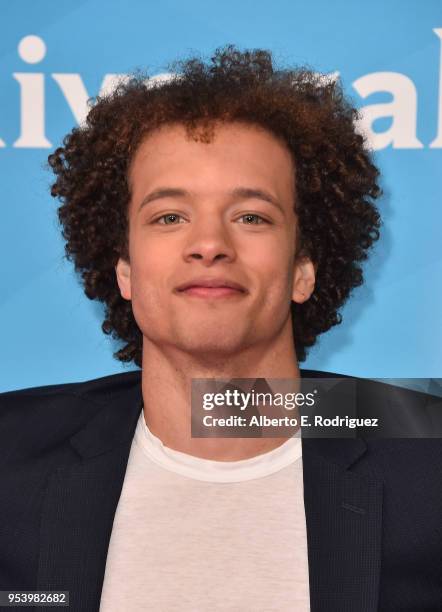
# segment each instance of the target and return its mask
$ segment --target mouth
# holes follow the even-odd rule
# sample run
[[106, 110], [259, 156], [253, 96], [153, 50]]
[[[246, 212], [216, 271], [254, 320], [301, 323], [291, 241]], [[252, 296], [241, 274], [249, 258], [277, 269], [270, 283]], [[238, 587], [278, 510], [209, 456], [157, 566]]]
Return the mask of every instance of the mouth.
[[197, 279], [195, 280], [177, 287], [176, 292], [179, 294], [192, 297], [203, 298], [229, 298], [243, 296], [247, 293], [246, 289], [241, 285], [233, 281], [221, 279]]
[[192, 286], [184, 290], [181, 290], [180, 293], [185, 295], [204, 298], [219, 298], [235, 296], [243, 295], [244, 292], [234, 289], [230, 287], [214, 287], [196, 286]]

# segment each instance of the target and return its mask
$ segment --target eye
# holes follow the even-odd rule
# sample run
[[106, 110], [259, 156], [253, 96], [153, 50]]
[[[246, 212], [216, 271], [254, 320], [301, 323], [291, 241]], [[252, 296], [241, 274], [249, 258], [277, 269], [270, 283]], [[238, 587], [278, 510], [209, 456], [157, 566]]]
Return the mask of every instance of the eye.
[[269, 222], [259, 215], [255, 214], [245, 214], [240, 217], [240, 219], [244, 219], [243, 223], [246, 224], [250, 225], [255, 224], [255, 225], [264, 223], [268, 223]]
[[156, 223], [168, 225], [177, 224], [179, 223], [179, 219], [183, 218], [179, 215], [174, 213], [171, 213], [163, 215], [155, 220], [154, 223]]

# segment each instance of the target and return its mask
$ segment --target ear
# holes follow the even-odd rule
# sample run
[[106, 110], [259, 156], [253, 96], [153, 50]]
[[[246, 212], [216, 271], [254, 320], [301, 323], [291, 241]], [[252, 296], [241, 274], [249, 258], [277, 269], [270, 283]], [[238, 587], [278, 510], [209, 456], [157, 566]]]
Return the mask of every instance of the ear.
[[303, 303], [309, 299], [314, 290], [315, 284], [315, 267], [311, 260], [307, 257], [302, 257], [295, 260], [294, 269], [293, 283], [292, 300], [299, 304]]
[[131, 274], [130, 266], [129, 262], [121, 258], [119, 258], [115, 268], [116, 273], [117, 281], [120, 291], [122, 297], [127, 300], [131, 300], [131, 280], [130, 282]]

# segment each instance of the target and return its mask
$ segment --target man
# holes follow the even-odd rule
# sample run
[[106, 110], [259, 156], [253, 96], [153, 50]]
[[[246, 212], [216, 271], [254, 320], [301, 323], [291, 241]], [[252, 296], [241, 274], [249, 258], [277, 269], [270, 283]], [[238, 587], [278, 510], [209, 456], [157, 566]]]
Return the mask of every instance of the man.
[[[378, 235], [380, 220], [374, 201], [379, 194], [378, 173], [353, 126], [355, 114], [337, 86], [303, 70], [275, 70], [268, 51], [243, 52], [229, 47], [216, 52], [209, 65], [193, 58], [179, 66], [174, 80], [149, 87], [139, 78], [119, 87], [112, 96], [97, 101], [84, 127], [75, 129], [48, 160], [57, 177], [51, 192], [63, 201], [59, 211], [67, 253], [82, 276], [86, 295], [107, 305], [103, 330], [126, 343], [115, 355], [142, 370], [91, 381], [12, 392], [2, 396], [0, 589], [68, 591], [72, 610], [259, 610], [370, 611], [441, 610], [441, 445], [438, 440], [399, 440], [191, 437], [191, 381], [198, 378], [295, 379], [328, 375], [298, 368], [317, 336], [341, 320], [338, 311], [354, 287], [362, 283], [361, 263]], [[371, 402], [381, 401], [374, 384], [368, 386]]]

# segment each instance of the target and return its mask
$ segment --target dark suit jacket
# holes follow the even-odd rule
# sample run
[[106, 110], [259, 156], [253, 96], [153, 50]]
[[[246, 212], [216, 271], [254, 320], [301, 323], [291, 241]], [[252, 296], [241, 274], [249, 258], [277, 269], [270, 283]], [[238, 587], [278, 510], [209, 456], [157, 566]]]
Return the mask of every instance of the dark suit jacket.
[[[124, 479], [131, 442], [142, 405], [140, 372], [129, 372], [86, 382], [27, 389], [0, 395], [0, 590], [64, 590], [70, 592], [70, 611], [98, 611], [112, 524]], [[312, 612], [425, 612], [442, 610], [442, 439], [316, 439], [302, 439], [311, 604]], [[379, 402], [379, 383], [370, 383], [366, 390], [373, 405]], [[303, 377], [337, 376], [304, 370]]]

